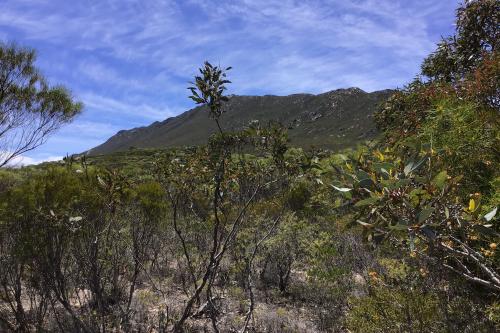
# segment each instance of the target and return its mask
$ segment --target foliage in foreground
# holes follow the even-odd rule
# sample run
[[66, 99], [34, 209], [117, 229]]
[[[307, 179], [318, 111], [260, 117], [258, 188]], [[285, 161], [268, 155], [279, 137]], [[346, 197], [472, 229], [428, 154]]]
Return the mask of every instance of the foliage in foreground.
[[205, 146], [158, 152], [144, 152], [152, 161], [148, 163], [137, 151], [129, 155], [141, 164], [121, 166], [113, 156], [108, 160], [115, 168], [103, 168], [98, 161], [66, 159], [66, 165], [48, 165], [26, 171], [1, 170], [0, 182], [0, 329], [10, 331], [103, 332], [107, 331], [244, 332], [492, 332], [500, 330], [499, 226], [497, 209], [500, 198], [499, 154], [498, 97], [498, 0], [470, 1], [458, 10], [457, 33], [423, 63], [422, 77], [391, 97], [376, 116], [385, 138], [380, 142], [340, 153], [309, 151], [288, 147], [286, 132], [277, 125], [252, 123], [243, 131], [235, 133], [224, 132], [223, 113], [227, 70], [205, 63], [191, 89], [193, 101], [206, 106], [220, 130]]
[[34, 50], [26, 49], [13, 45], [5, 45], [0, 42], [0, 167], [4, 166], [17, 157], [36, 148], [45, 142], [49, 136], [61, 126], [70, 121], [81, 112], [82, 104], [74, 101], [69, 91], [64, 86], [50, 86], [44, 77], [35, 66], [36, 54]]

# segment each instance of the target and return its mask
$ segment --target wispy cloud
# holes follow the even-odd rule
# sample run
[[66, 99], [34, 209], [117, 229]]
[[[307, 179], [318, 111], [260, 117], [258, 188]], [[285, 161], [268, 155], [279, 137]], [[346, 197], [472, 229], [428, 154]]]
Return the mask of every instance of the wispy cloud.
[[85, 93], [80, 96], [85, 105], [89, 108], [109, 113], [113, 113], [119, 116], [139, 116], [145, 119], [153, 120], [161, 120], [173, 115], [173, 114], [167, 106], [163, 107], [158, 107], [143, 103], [137, 104], [131, 104], [115, 99], [95, 94], [96, 93]]
[[[231, 94], [285, 94], [301, 92], [318, 93], [342, 87], [357, 86], [368, 91], [401, 86], [418, 73], [420, 61], [432, 50], [441, 35], [451, 33], [454, 11], [458, 1], [410, 0], [151, 0], [91, 0], [70, 2], [63, 0], [3, 0], [0, 12], [0, 40], [15, 40], [40, 50], [40, 64], [51, 80], [67, 84], [86, 105], [86, 113], [68, 128], [73, 129], [72, 140], [104, 140], [111, 130], [141, 125], [176, 114], [190, 106], [185, 87], [199, 65], [205, 60], [233, 66]], [[69, 141], [67, 131], [65, 137], [55, 136], [46, 147], [50, 151], [81, 149], [82, 145], [69, 144], [56, 146], [54, 142]], [[101, 124], [85, 130], [76, 128], [80, 122]], [[92, 138], [83, 136], [93, 130]]]
[[[430, 33], [426, 16], [446, 9], [450, 11], [453, 5], [432, 1], [364, 1], [344, 0], [340, 1], [316, 0], [299, 2], [288, 0], [273, 1], [253, 0], [186, 1], [188, 8], [175, 1], [90, 1], [90, 5], [61, 6], [49, 15], [39, 15], [57, 5], [34, 6], [27, 12], [23, 6], [15, 6], [13, 1], [7, 0], [6, 10], [0, 16], [0, 24], [6, 24], [22, 30], [29, 39], [38, 39], [57, 44], [68, 43], [74, 47], [108, 54], [122, 61], [131, 61], [165, 69], [176, 75], [185, 76], [205, 57], [238, 65], [245, 70], [242, 75], [252, 73], [264, 76], [273, 84], [294, 84], [289, 81], [280, 81], [276, 72], [282, 59], [292, 54], [306, 66], [313, 55], [320, 57], [324, 64], [335, 62], [342, 64], [342, 71], [346, 70], [350, 57], [362, 55], [368, 59], [375, 58], [372, 63], [383, 62], [382, 53], [387, 60], [396, 63], [403, 58], [411, 58], [414, 72], [419, 60], [432, 48], [437, 39]], [[110, 82], [122, 84], [138, 84], [132, 80], [124, 80], [108, 69], [86, 62], [80, 66], [80, 70], [94, 78], [106, 76]], [[331, 69], [319, 77], [320, 81], [328, 77], [332, 85], [337, 83], [332, 75], [340, 71]], [[308, 68], [309, 77], [318, 77], [313, 63]], [[296, 82], [298, 88], [303, 88], [301, 72]], [[246, 91], [245, 83], [239, 83], [239, 89]], [[314, 91], [319, 89], [311, 84], [307, 90]], [[366, 77], [372, 75], [370, 71], [362, 71]], [[252, 69], [248, 68], [245, 63], [252, 64]], [[356, 71], [356, 67], [350, 67], [350, 71]]]
[[122, 129], [118, 126], [108, 123], [92, 121], [82, 120], [84, 121], [76, 121], [62, 129], [62, 134], [79, 133], [79, 137], [84, 137], [88, 139], [101, 139], [104, 137], [108, 137], [114, 134], [118, 131]]
[[123, 88], [134, 90], [143, 90], [148, 88], [147, 82], [145, 82], [131, 78], [122, 76], [118, 71], [109, 66], [105, 66], [97, 59], [83, 60], [78, 66], [78, 71], [85, 76], [99, 84], [103, 83], [109, 85], [113, 85], [114, 87]]

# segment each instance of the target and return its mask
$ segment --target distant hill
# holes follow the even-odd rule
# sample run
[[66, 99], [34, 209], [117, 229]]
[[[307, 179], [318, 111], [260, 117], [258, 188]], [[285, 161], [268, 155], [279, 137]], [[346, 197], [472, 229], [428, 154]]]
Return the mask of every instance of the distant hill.
[[[352, 146], [361, 141], [373, 138], [377, 133], [371, 116], [380, 103], [390, 96], [393, 90], [386, 90], [369, 93], [357, 88], [340, 89], [317, 95], [307, 94], [295, 94], [287, 96], [231, 96], [230, 100], [226, 105], [227, 112], [221, 117], [221, 125], [224, 130], [236, 130], [244, 128], [251, 120], [259, 120], [263, 125], [271, 120], [277, 121], [289, 128], [289, 135], [292, 145], [307, 148], [314, 146], [320, 148], [339, 149]], [[169, 118], [161, 122], [155, 122], [148, 126], [120, 131], [102, 144], [88, 151], [88, 155], [96, 155], [128, 150], [132, 148], [163, 148], [204, 144], [209, 136], [216, 131], [216, 126], [204, 107], [197, 107], [175, 117]]]

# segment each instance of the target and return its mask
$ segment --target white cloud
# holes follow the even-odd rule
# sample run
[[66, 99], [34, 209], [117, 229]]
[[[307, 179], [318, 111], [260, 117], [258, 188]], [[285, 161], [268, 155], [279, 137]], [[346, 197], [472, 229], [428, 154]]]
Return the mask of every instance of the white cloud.
[[[426, 18], [439, 16], [443, 9], [452, 9], [455, 3], [424, 0], [420, 1], [328, 0], [305, 0], [300, 2], [289, 0], [253, 0], [185, 1], [199, 17], [192, 17], [193, 13], [184, 11], [181, 3], [171, 0], [141, 1], [89, 1], [90, 5], [76, 4], [70, 7], [56, 1], [52, 4], [17, 6], [15, 0], [7, 0], [0, 15], [0, 23], [20, 29], [30, 38], [108, 54], [114, 58], [156, 68], [168, 69], [169, 74], [187, 78], [205, 58], [233, 66], [240, 71], [242, 78], [236, 88], [243, 92], [249, 91], [255, 77], [263, 78], [272, 87], [287, 86], [296, 93], [303, 89], [316, 93], [326, 85], [332, 90], [345, 82], [336, 80], [336, 76], [343, 74], [363, 75], [368, 83], [375, 80], [374, 70], [385, 58], [394, 65], [394, 70], [405, 71], [410, 79], [418, 68], [418, 63], [433, 47], [436, 40], [430, 35]], [[91, 61], [80, 66], [89, 77], [121, 86], [140, 89], [142, 84]], [[294, 73], [290, 66], [286, 75], [279, 73], [284, 68], [281, 60], [291, 55], [298, 59], [303, 69]], [[358, 69], [350, 63], [349, 57], [371, 58], [371, 67]], [[378, 77], [376, 89], [387, 88], [383, 85], [393, 85], [393, 81]], [[316, 64], [320, 61], [325, 66], [336, 62], [341, 65], [318, 72]]]
[[55, 156], [35, 157], [31, 157], [23, 155], [19, 155], [10, 160], [7, 164], [6, 167], [15, 168], [17, 168], [30, 165], [36, 165], [44, 162], [59, 161], [63, 159], [63, 157], [61, 156]]

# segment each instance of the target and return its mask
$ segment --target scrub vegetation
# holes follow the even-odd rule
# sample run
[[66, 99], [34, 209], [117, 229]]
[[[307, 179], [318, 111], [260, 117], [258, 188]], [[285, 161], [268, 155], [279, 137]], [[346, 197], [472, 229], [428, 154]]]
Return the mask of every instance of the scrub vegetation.
[[[381, 134], [377, 140], [342, 150], [304, 149], [290, 144], [286, 125], [254, 120], [236, 132], [225, 130], [224, 119], [231, 111], [227, 91], [231, 69], [204, 63], [190, 87], [191, 99], [204, 110], [216, 130], [205, 145], [163, 149], [132, 149], [108, 155], [67, 157], [63, 162], [16, 169], [0, 168], [0, 332], [454, 332], [500, 332], [500, 225], [497, 211], [500, 201], [499, 48], [500, 3], [496, 0], [468, 1], [457, 10], [456, 34], [444, 39], [423, 63], [421, 76], [391, 95], [373, 116]], [[34, 78], [21, 88], [0, 89], [0, 131], [17, 111], [66, 122], [81, 109], [62, 88], [30, 88]], [[0, 52], [0, 76], [9, 57], [31, 59], [31, 53], [4, 45]], [[8, 138], [0, 134], [0, 144], [7, 145]]]

